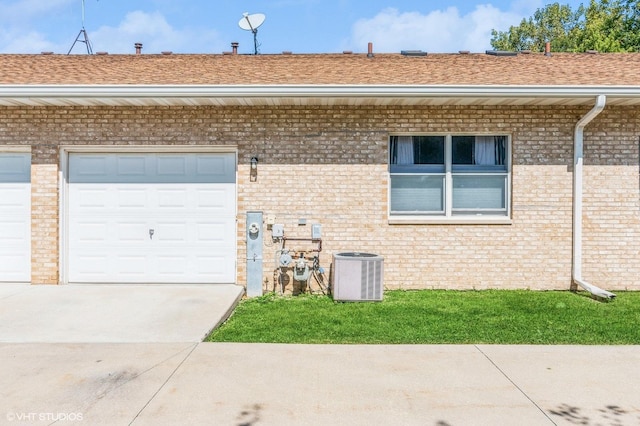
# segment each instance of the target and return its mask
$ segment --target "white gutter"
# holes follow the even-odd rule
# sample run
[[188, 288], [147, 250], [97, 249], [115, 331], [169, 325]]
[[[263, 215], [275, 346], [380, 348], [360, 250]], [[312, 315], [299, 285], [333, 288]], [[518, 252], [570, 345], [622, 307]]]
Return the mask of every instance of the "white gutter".
[[601, 113], [605, 106], [606, 100], [606, 95], [598, 95], [594, 107], [578, 121], [575, 127], [574, 138], [574, 159], [573, 182], [573, 246], [572, 269], [572, 282], [578, 285], [595, 296], [607, 299], [613, 299], [616, 295], [586, 282], [582, 278], [582, 224], [583, 184], [583, 162], [584, 128], [597, 116]]

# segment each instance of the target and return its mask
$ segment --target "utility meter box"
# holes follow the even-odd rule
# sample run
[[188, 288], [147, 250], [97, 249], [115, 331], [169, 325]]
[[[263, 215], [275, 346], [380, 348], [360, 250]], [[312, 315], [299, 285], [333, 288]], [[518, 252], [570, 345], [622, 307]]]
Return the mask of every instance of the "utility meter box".
[[321, 235], [321, 225], [319, 224], [313, 224], [311, 230], [312, 234], [311, 238], [314, 240], [318, 240], [322, 238]]
[[284, 236], [284, 225], [282, 224], [273, 224], [271, 228], [272, 234], [272, 238], [283, 238]]

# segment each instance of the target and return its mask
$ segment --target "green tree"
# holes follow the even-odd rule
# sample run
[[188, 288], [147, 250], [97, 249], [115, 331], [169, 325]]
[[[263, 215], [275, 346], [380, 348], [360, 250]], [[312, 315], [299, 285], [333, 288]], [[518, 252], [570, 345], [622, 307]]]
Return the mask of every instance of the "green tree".
[[640, 50], [640, 0], [590, 0], [588, 7], [581, 5], [574, 11], [567, 5], [554, 3], [537, 10], [531, 18], [523, 19], [519, 26], [511, 26], [508, 31], [492, 30], [491, 44], [493, 48], [503, 50], [522, 50], [543, 51], [546, 42], [550, 42], [552, 51], [582, 52], [588, 50], [596, 50], [602, 52], [627, 52]]
[[584, 11], [584, 18], [576, 29], [576, 45], [574, 51], [596, 50], [602, 52], [619, 52], [626, 51], [627, 47], [624, 42], [625, 24], [624, 6], [618, 1], [603, 0], [599, 2], [594, 0], [591, 0], [589, 5]]
[[492, 30], [491, 44], [493, 48], [501, 50], [521, 50], [544, 51], [546, 41], [550, 42], [553, 51], [570, 51], [575, 49], [575, 32], [584, 10], [581, 5], [575, 13], [569, 5], [562, 5], [558, 3], [548, 5], [541, 9], [536, 10], [533, 17], [522, 20], [519, 26], [513, 26], [507, 31]]
[[634, 0], [627, 0], [622, 2], [624, 18], [624, 31], [622, 35], [622, 42], [626, 51], [640, 51], [640, 1]]

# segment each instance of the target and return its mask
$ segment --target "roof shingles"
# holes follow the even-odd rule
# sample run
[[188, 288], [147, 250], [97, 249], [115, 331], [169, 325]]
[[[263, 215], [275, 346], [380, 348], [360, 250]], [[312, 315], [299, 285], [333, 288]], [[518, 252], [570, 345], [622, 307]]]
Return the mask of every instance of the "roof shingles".
[[0, 85], [262, 85], [420, 85], [437, 86], [441, 85], [558, 86], [599, 85], [640, 86], [640, 53], [604, 54], [579, 54], [557, 53], [550, 57], [539, 54], [522, 54], [502, 57], [483, 54], [432, 54], [420, 57], [409, 57], [398, 54], [376, 54], [372, 59], [363, 54], [231, 55], [188, 54], [153, 55], [0, 55]]

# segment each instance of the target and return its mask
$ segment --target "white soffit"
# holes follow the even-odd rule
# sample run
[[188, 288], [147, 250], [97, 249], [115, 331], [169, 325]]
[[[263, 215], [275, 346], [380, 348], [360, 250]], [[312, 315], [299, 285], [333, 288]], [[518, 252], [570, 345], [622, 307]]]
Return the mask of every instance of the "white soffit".
[[459, 86], [339, 85], [282, 85], [260, 86], [255, 85], [207, 86], [182, 85], [178, 86], [122, 85], [1, 85], [0, 90], [0, 105], [7, 106], [197, 106], [204, 105], [227, 106], [314, 105], [569, 105], [592, 105], [594, 96], [607, 95], [608, 105], [640, 105], [640, 86]]

